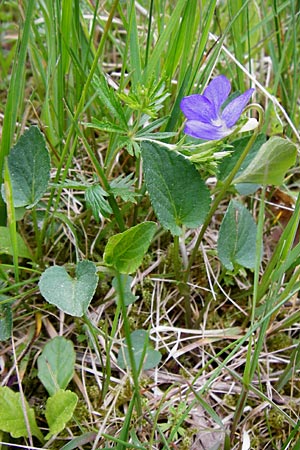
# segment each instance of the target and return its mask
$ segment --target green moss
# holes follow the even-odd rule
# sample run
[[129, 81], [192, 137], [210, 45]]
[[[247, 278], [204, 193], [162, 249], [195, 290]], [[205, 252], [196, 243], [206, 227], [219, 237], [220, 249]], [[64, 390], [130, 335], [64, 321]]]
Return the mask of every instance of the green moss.
[[[292, 338], [285, 333], [281, 332], [277, 334], [270, 336], [267, 340], [267, 345], [269, 352], [277, 351], [281, 349], [284, 349], [291, 346], [293, 342]], [[291, 350], [287, 350], [287, 354], [291, 354]]]

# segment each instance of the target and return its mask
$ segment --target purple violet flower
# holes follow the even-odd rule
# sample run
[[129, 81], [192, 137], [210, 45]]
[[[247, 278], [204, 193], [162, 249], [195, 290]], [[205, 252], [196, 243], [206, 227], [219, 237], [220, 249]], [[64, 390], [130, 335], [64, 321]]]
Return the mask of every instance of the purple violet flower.
[[194, 94], [183, 98], [181, 102], [180, 107], [187, 119], [184, 130], [187, 135], [204, 140], [219, 140], [234, 132], [234, 126], [240, 117], [254, 90], [255, 89], [249, 89], [242, 94], [232, 100], [222, 109], [222, 106], [227, 99], [231, 89], [231, 85], [229, 80], [224, 75], [220, 75], [212, 80], [205, 89], [203, 95], [199, 94]]

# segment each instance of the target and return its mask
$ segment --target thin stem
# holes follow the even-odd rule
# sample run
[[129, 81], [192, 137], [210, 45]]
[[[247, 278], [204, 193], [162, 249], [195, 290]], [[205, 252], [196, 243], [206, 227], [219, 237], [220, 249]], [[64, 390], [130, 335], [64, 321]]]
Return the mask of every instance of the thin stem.
[[224, 182], [219, 193], [214, 200], [212, 204], [209, 212], [203, 224], [195, 245], [191, 254], [186, 272], [185, 271], [184, 281], [187, 282], [188, 280], [191, 268], [195, 260], [200, 244], [213, 216], [231, 184], [254, 143], [258, 133], [262, 125], [263, 115], [263, 111], [260, 105], [252, 105], [259, 113], [259, 125], [249, 140], [244, 150], [232, 171], [231, 172]]
[[[103, 387], [107, 385], [107, 381], [106, 379], [107, 375], [106, 368], [103, 361], [102, 356], [102, 350], [99, 344], [98, 338], [99, 330], [92, 324], [90, 320], [86, 314], [84, 314], [83, 319], [89, 333], [89, 337], [91, 341], [98, 358], [102, 366], [103, 378], [101, 394], [101, 403], [104, 399], [105, 392]], [[109, 359], [109, 355], [108, 354], [107, 359]]]
[[[252, 354], [253, 335], [252, 333], [249, 337], [245, 367], [243, 377], [243, 385], [242, 390], [234, 416], [231, 431], [231, 443], [234, 439], [235, 432], [247, 401], [250, 387], [253, 376], [257, 367], [259, 352], [263, 344], [263, 338], [258, 340], [254, 354]], [[256, 242], [256, 257], [254, 279], [251, 316], [251, 322], [250, 329], [254, 329], [255, 321], [256, 306], [258, 297], [259, 277], [262, 252], [262, 243], [264, 219], [265, 207], [265, 194], [266, 188], [264, 187], [262, 192], [262, 196], [260, 204], [257, 235]], [[266, 329], [268, 325], [269, 321], [265, 321], [262, 327], [264, 331], [259, 336], [265, 336]]]
[[180, 293], [184, 299], [185, 317], [185, 321], [187, 328], [192, 328], [192, 311], [190, 302], [189, 289], [186, 283], [182, 281], [183, 276], [182, 271], [182, 260], [180, 255], [179, 236], [174, 236], [174, 256], [173, 260], [174, 268], [175, 278], [179, 284], [178, 283], [178, 288]]
[[130, 326], [127, 314], [127, 308], [125, 304], [124, 289], [120, 273], [116, 271], [116, 276], [118, 284], [119, 296], [119, 301], [121, 306], [121, 310], [123, 321], [124, 331], [127, 348], [132, 375], [134, 388], [134, 392], [136, 400], [136, 405], [138, 417], [141, 418], [142, 416], [142, 408], [140, 394], [139, 392], [140, 390], [138, 375], [139, 375], [135, 360], [134, 355], [131, 338], [130, 330]]

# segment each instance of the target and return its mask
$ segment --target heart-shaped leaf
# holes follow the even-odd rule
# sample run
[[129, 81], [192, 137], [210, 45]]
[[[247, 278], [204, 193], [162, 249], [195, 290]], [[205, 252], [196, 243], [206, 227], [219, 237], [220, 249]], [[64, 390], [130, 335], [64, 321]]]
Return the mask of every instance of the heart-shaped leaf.
[[16, 207], [27, 206], [31, 207], [37, 203], [46, 191], [50, 175], [50, 158], [43, 135], [37, 127], [32, 126], [22, 135], [16, 144], [11, 150], [8, 156], [8, 165], [12, 186], [14, 205]]
[[68, 385], [74, 374], [75, 358], [75, 353], [73, 343], [61, 336], [57, 336], [45, 345], [42, 353], [39, 357], [37, 362], [38, 364], [38, 377], [50, 395], [54, 395], [59, 389], [65, 389]]
[[44, 439], [48, 440], [52, 436], [61, 432], [65, 428], [66, 424], [72, 417], [78, 401], [78, 398], [76, 394], [70, 391], [58, 390], [54, 395], [47, 400], [46, 405], [46, 409], [45, 414], [49, 427], [49, 432]]
[[142, 142], [142, 149], [143, 167], [146, 184], [154, 210], [161, 224], [174, 235], [181, 235], [183, 226], [195, 228], [202, 224], [208, 212], [210, 203], [210, 196], [209, 191], [196, 168], [190, 161], [183, 156], [167, 149], [157, 144], [146, 142]]
[[249, 211], [241, 204], [233, 199], [229, 205], [220, 228], [218, 240], [218, 254], [221, 261], [228, 270], [233, 270], [235, 265], [239, 265], [248, 268], [252, 269], [255, 267], [256, 255], [256, 243], [257, 227], [255, 222]]
[[98, 279], [96, 272], [96, 267], [93, 262], [85, 260], [78, 263], [76, 267], [76, 276], [74, 278], [69, 275], [64, 267], [56, 266], [51, 267], [45, 270], [40, 279], [39, 286], [41, 293], [48, 302], [55, 305], [64, 312], [76, 317], [80, 317], [86, 312], [96, 290]]
[[108, 240], [103, 257], [105, 264], [113, 267], [123, 274], [129, 274], [136, 271], [142, 261], [144, 255], [148, 249], [157, 227], [154, 222], [145, 222], [135, 226], [124, 232], [113, 236]]
[[[155, 367], [159, 364], [162, 354], [158, 351], [153, 349], [151, 344], [149, 342], [148, 335], [145, 330], [137, 330], [131, 333], [131, 339], [132, 349], [134, 354], [135, 364], [137, 369], [147, 370]], [[120, 349], [118, 355], [118, 363], [120, 367], [125, 369], [127, 366], [131, 368], [128, 349], [126, 347]]]

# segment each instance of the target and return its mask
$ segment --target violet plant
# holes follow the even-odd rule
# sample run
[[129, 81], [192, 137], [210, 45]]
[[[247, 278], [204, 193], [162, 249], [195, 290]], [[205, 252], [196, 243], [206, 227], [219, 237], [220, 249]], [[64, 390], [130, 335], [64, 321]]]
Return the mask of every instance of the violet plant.
[[203, 95], [199, 94], [193, 94], [182, 99], [180, 106], [187, 119], [184, 130], [187, 135], [204, 140], [219, 140], [225, 138], [231, 134], [236, 130], [236, 124], [240, 118], [242, 113], [254, 92], [253, 88], [249, 89], [242, 94], [234, 98], [225, 105], [231, 90], [231, 83], [224, 75], [220, 75], [211, 81], [204, 91]]
[[[183, 144], [172, 145], [152, 140], [144, 139], [142, 143], [143, 166], [145, 181], [156, 216], [164, 228], [170, 230], [174, 237], [174, 273], [185, 302], [186, 322], [187, 327], [193, 327], [188, 283], [191, 269], [197, 256], [202, 239], [220, 203], [237, 178], [241, 182], [257, 183], [258, 185], [275, 184], [281, 181], [288, 168], [295, 162], [296, 150], [294, 145], [281, 138], [275, 138], [264, 144], [259, 140], [260, 148], [253, 152], [253, 147], [263, 122], [263, 110], [257, 103], [246, 106], [254, 92], [252, 88], [230, 99], [231, 83], [223, 74], [212, 80], [202, 94], [193, 94], [182, 99], [180, 106], [187, 119], [184, 129], [185, 134], [202, 141]], [[226, 216], [218, 244], [219, 258], [228, 270], [239, 270], [239, 266], [252, 269], [256, 267], [257, 254], [261, 254], [261, 249], [257, 249], [256, 234], [256, 225], [251, 215], [243, 205], [236, 202], [231, 204]], [[186, 228], [197, 228], [201, 226], [200, 231], [189, 257], [180, 254], [180, 238], [183, 242]], [[214, 197], [211, 203], [210, 193], [201, 175], [212, 163], [214, 166], [217, 183], [213, 191]], [[233, 158], [234, 163], [232, 168], [223, 180], [218, 180], [218, 163], [225, 158]], [[252, 134], [243, 139], [243, 148], [239, 155], [234, 153], [234, 139], [238, 133], [254, 130]], [[251, 108], [258, 114], [258, 120], [252, 118], [243, 120], [242, 113]], [[250, 151], [252, 152], [246, 164], [244, 162]], [[279, 170], [279, 177], [275, 179], [274, 174]], [[226, 147], [232, 151], [221, 151]], [[229, 236], [225, 241], [224, 236]]]

